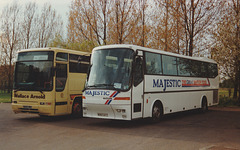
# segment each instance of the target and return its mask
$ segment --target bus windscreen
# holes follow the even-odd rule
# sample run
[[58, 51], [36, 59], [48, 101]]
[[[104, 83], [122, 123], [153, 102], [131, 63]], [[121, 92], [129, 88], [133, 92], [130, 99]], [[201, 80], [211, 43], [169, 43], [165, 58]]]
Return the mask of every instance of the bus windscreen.
[[52, 72], [53, 64], [53, 59], [54, 53], [50, 51], [49, 52], [43, 51], [45, 52], [27, 52], [19, 53], [18, 57], [18, 61], [16, 62], [15, 71], [14, 86], [14, 90], [33, 91], [51, 91], [53, 88], [53, 76]]

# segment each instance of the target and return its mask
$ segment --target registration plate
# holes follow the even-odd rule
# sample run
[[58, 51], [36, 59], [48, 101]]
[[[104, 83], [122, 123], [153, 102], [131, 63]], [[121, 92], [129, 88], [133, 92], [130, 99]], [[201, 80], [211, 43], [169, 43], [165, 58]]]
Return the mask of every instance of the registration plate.
[[24, 109], [32, 109], [32, 106], [23, 106]]
[[107, 117], [108, 117], [108, 114], [106, 113], [98, 113], [98, 116]]

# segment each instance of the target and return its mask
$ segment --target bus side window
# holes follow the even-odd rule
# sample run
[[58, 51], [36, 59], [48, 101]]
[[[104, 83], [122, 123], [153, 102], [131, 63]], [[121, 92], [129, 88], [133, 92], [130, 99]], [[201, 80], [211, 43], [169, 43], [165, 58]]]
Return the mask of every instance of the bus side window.
[[56, 91], [62, 91], [64, 90], [67, 79], [67, 65], [65, 64], [61, 64], [57, 63], [56, 66], [57, 70], [56, 68]]
[[143, 66], [143, 61], [141, 57], [137, 57], [135, 63], [135, 65], [134, 69], [135, 67], [134, 72], [134, 86], [136, 86], [142, 82], [143, 80], [143, 71], [142, 64]]

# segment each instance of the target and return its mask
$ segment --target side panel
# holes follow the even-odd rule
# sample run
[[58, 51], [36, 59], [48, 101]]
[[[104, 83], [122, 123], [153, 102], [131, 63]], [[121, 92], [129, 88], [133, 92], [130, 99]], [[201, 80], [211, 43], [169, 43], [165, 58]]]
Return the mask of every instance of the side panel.
[[78, 97], [82, 97], [82, 91], [84, 87], [86, 79], [86, 74], [80, 73], [69, 73], [69, 88], [70, 100], [71, 98], [70, 103], [70, 105], [68, 105], [68, 112], [69, 114], [72, 113], [72, 105], [76, 96]]
[[82, 90], [83, 90], [86, 79], [86, 74], [80, 73], [69, 73], [69, 88], [70, 94], [72, 94], [77, 93], [82, 94]]
[[151, 117], [151, 113], [153, 104], [156, 100], [160, 100], [163, 105], [164, 114], [193, 109], [199, 108], [201, 107], [201, 103], [203, 96], [207, 96], [208, 106], [217, 104], [216, 101], [217, 100], [213, 101], [215, 97], [213, 93], [216, 95], [218, 87], [217, 83], [217, 78], [213, 79], [203, 78], [193, 78], [183, 77], [163, 76], [145, 75], [144, 100], [144, 117]]
[[203, 96], [206, 96], [208, 101], [208, 106], [212, 105], [212, 103], [213, 91], [211, 90], [209, 91], [195, 91], [183, 92], [155, 93], [151, 93], [145, 94], [144, 109], [144, 117], [151, 117], [152, 114], [151, 113], [153, 104], [156, 100], [160, 100], [162, 102], [164, 114], [172, 113], [182, 111], [194, 109], [201, 108], [201, 101]]

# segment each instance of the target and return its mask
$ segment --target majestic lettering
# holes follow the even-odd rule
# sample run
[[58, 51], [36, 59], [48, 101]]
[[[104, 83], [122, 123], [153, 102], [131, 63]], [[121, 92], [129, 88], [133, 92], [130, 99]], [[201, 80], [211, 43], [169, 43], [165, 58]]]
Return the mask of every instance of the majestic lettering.
[[165, 80], [159, 79], [155, 79], [157, 80], [153, 79], [153, 89], [154, 87], [163, 88], [163, 91], [165, 91], [167, 87], [180, 87], [182, 86], [181, 81], [182, 80], [168, 79], [163, 79]]
[[85, 91], [85, 94], [88, 95], [95, 96], [96, 95], [101, 96], [99, 95], [105, 96], [109, 96], [110, 95], [110, 91]]

